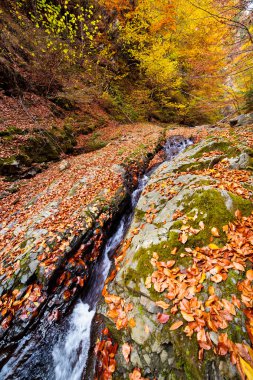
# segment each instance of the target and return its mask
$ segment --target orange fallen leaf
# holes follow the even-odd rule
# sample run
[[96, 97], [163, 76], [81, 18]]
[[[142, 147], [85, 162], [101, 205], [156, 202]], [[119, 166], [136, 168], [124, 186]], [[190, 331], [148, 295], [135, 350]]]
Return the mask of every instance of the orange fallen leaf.
[[241, 219], [242, 215], [241, 211], [240, 210], [236, 210], [235, 215], [235, 216], [237, 219]]
[[176, 261], [174, 260], [170, 260], [169, 262], [168, 260], [166, 264], [167, 268], [172, 268], [175, 264]]
[[145, 283], [145, 287], [148, 289], [152, 288], [151, 287], [152, 282], [151, 277], [152, 276], [148, 276], [146, 279]]
[[219, 274], [217, 274], [211, 277], [211, 281], [216, 282], [214, 283], [219, 283], [223, 281], [223, 279], [221, 275]]
[[253, 270], [251, 270], [253, 269], [249, 270], [246, 272], [246, 276], [248, 280], [253, 281]]
[[171, 331], [173, 331], [177, 329], [183, 325], [183, 322], [179, 320], [177, 321], [171, 325], [170, 330]]
[[171, 251], [171, 255], [175, 255], [177, 252], [178, 248], [176, 247]]
[[115, 309], [111, 309], [113, 310], [109, 310], [107, 313], [107, 316], [112, 319], [116, 319], [118, 316], [118, 311]]
[[109, 294], [104, 297], [106, 303], [114, 303], [115, 305], [119, 305], [121, 301], [121, 298], [119, 296], [111, 295], [110, 296]]
[[129, 374], [129, 380], [146, 380], [142, 377], [140, 369], [136, 368], [135, 368], [133, 372]]
[[181, 313], [184, 319], [189, 322], [193, 322], [195, 320], [192, 314], [187, 313], [183, 311], [181, 311]]
[[188, 235], [187, 234], [183, 232], [179, 237], [179, 241], [183, 244], [185, 244], [186, 243], [188, 239]]
[[132, 317], [128, 322], [129, 327], [134, 328], [136, 325], [136, 323], [134, 319]]
[[215, 294], [215, 290], [213, 286], [209, 286], [208, 291], [210, 295], [214, 295]]
[[205, 229], [205, 225], [203, 221], [200, 221], [199, 224], [200, 227], [203, 231]]
[[222, 299], [222, 303], [223, 303], [225, 309], [231, 314], [235, 316], [236, 314], [235, 308], [233, 304], [227, 300], [226, 299]]
[[231, 263], [233, 264], [234, 268], [240, 271], [244, 271], [245, 269], [243, 265], [239, 263], [235, 262]]
[[158, 306], [165, 310], [167, 310], [169, 308], [169, 304], [168, 304], [163, 301], [157, 301], [156, 304]]

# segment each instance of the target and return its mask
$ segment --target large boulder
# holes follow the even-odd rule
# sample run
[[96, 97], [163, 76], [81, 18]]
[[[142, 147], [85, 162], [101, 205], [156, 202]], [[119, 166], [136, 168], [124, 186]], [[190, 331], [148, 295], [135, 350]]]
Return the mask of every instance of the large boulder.
[[[245, 282], [245, 271], [252, 267], [249, 258], [253, 248], [252, 211], [253, 207], [250, 198], [252, 194], [253, 185], [250, 172], [231, 168], [229, 159], [241, 156], [247, 148], [240, 146], [233, 146], [227, 141], [219, 139], [209, 139], [188, 149], [172, 161], [162, 164], [151, 177], [137, 205], [133, 222], [116, 260], [116, 276], [104, 290], [104, 300], [99, 307], [99, 311], [113, 338], [119, 345], [115, 379], [128, 379], [131, 372], [136, 368], [140, 369], [143, 377], [150, 379], [239, 379], [238, 368], [230, 358], [242, 342], [250, 344], [250, 340], [246, 330], [246, 319], [245, 312], [252, 303], [252, 299], [245, 304], [239, 284]], [[124, 358], [122, 348], [131, 346], [131, 351], [129, 364]]]
[[237, 117], [230, 120], [230, 126], [232, 127], [236, 127], [241, 126], [248, 125], [253, 123], [253, 111], [252, 113], [244, 114], [237, 116]]

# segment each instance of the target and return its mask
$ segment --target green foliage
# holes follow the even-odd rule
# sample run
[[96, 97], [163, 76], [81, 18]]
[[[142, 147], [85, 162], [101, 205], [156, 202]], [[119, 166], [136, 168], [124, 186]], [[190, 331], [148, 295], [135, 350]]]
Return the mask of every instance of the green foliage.
[[67, 61], [72, 62], [82, 61], [91, 51], [94, 47], [94, 40], [98, 32], [98, 25], [100, 21], [100, 17], [97, 18], [94, 13], [94, 5], [84, 5], [84, 3], [78, 0], [65, 0], [60, 3], [49, 0], [37, 0], [35, 6], [27, 8], [27, 0], [19, 0], [14, 8], [17, 17], [20, 22], [25, 22], [23, 14], [24, 10], [27, 10], [27, 14], [34, 24], [37, 29], [41, 28], [46, 32], [47, 37], [42, 50], [43, 53], [52, 52], [60, 52]]

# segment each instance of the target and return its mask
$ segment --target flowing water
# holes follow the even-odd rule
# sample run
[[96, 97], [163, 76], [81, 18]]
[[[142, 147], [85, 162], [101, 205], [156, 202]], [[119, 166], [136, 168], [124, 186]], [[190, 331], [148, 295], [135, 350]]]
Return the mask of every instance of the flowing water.
[[[52, 326], [46, 331], [40, 330], [31, 334], [23, 339], [14, 353], [12, 357], [4, 367], [0, 373], [0, 380], [9, 380], [14, 379], [23, 380], [27, 379], [46, 380], [82, 380], [89, 354], [91, 327], [97, 304], [100, 299], [103, 287], [111, 266], [111, 258], [123, 239], [127, 231], [132, 220], [135, 208], [142, 192], [148, 180], [154, 169], [139, 180], [138, 188], [131, 194], [131, 205], [130, 210], [123, 215], [114, 234], [108, 241], [100, 258], [97, 262], [89, 282], [89, 288], [76, 304], [70, 317], [59, 326]], [[190, 140], [186, 140], [178, 137], [167, 141], [164, 148], [167, 160], [170, 160], [192, 143]]]

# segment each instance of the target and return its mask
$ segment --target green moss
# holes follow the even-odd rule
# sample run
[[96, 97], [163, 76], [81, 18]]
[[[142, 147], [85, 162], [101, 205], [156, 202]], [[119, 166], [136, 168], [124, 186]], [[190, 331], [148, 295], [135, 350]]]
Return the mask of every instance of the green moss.
[[111, 338], [112, 336], [113, 341], [117, 342], [119, 344], [123, 344], [124, 340], [123, 330], [117, 330], [114, 322], [110, 320], [110, 319], [103, 316], [103, 317], [105, 324], [109, 330], [110, 334]]
[[153, 257], [152, 250], [149, 249], [147, 250], [143, 248], [141, 248], [135, 255], [133, 260], [138, 262], [137, 266], [136, 275], [138, 272], [138, 278], [141, 274], [141, 278], [142, 278], [146, 279], [153, 271], [153, 267], [150, 262], [151, 258]]
[[221, 151], [225, 153], [227, 157], [229, 157], [236, 156], [239, 152], [240, 154], [240, 150], [236, 147], [231, 146], [231, 142], [227, 141], [214, 141], [213, 143], [205, 146], [199, 150], [196, 154], [191, 157], [194, 158], [198, 158], [202, 157], [203, 153], [207, 153], [213, 151]]
[[143, 210], [137, 209], [135, 210], [135, 214], [134, 216], [136, 221], [138, 222], [143, 221], [146, 214]]
[[178, 221], [174, 222], [173, 227], [172, 226], [173, 230], [178, 230], [176, 229], [180, 230], [183, 225], [183, 221], [181, 220], [176, 220]]
[[195, 334], [190, 340], [183, 332], [184, 326], [175, 331], [170, 331], [169, 329], [173, 321], [169, 323], [164, 325], [161, 333], [162, 337], [162, 341], [172, 343], [176, 361], [173, 365], [178, 370], [184, 374], [186, 379], [193, 380], [199, 380], [203, 379], [204, 366], [196, 366], [196, 362], [198, 361], [198, 352], [199, 348]]
[[188, 172], [198, 170], [202, 170], [209, 167], [210, 163], [210, 160], [204, 160], [206, 161], [195, 162], [191, 162], [183, 164], [174, 171], [178, 172]]
[[12, 138], [16, 135], [23, 135], [27, 133], [27, 131], [14, 126], [9, 126], [4, 130], [0, 131], [0, 137], [12, 137]]
[[243, 198], [234, 194], [230, 192], [229, 191], [229, 195], [232, 199], [233, 203], [234, 212], [239, 209], [242, 213], [245, 216], [249, 216], [253, 210], [253, 205], [251, 201]]
[[184, 200], [184, 210], [187, 215], [191, 218], [192, 210], [198, 210], [198, 215], [196, 220], [191, 223], [192, 227], [199, 229], [199, 222], [203, 221], [205, 225], [205, 229], [200, 231], [197, 235], [190, 236], [185, 246], [187, 246], [195, 248], [199, 246], [201, 247], [206, 245], [210, 243], [211, 233], [212, 226], [218, 228], [220, 234], [220, 238], [213, 238], [212, 242], [218, 245], [218, 246], [222, 246], [226, 243], [227, 239], [226, 235], [223, 231], [222, 227], [227, 224], [234, 219], [234, 215], [226, 208], [225, 200], [219, 191], [215, 189], [209, 189], [205, 190], [201, 189], [196, 191], [193, 195]]
[[85, 152], [90, 152], [95, 151], [101, 149], [107, 145], [109, 143], [106, 141], [104, 141], [100, 139], [100, 134], [96, 132], [94, 132], [87, 142], [85, 148]]
[[20, 161], [18, 160], [18, 156], [9, 156], [11, 157], [4, 158], [0, 158], [0, 175], [12, 175], [16, 173], [19, 169]]

